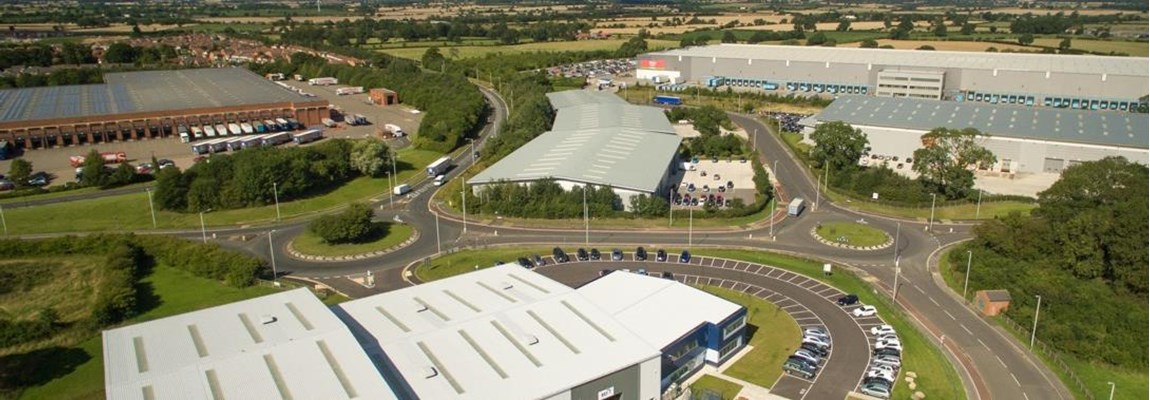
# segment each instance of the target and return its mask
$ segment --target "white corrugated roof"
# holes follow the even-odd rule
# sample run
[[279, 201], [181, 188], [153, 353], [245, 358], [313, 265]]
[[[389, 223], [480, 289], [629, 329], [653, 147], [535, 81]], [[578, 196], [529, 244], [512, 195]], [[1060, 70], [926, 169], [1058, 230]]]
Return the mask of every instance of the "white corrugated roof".
[[559, 131], [593, 129], [624, 128], [664, 133], [674, 135], [675, 131], [664, 112], [659, 108], [626, 104], [585, 104], [559, 108], [551, 130]]
[[741, 309], [739, 305], [673, 280], [624, 272], [614, 272], [580, 287], [577, 291], [653, 346], [662, 349], [671, 344], [704, 323], [718, 324]]
[[103, 331], [104, 368], [106, 393], [108, 399], [281, 399], [348, 399], [352, 398], [397, 399], [395, 395], [344, 324], [306, 288], [285, 292], [110, 330]]
[[371, 342], [368, 352], [383, 352], [417, 397], [427, 399], [516, 399], [545, 398], [619, 370], [659, 356], [659, 352], [571, 288], [513, 264], [507, 264], [344, 303], [336, 307], [361, 338]]
[[887, 49], [871, 49], [836, 47], [762, 45], [747, 44], [720, 44], [716, 45], [701, 46], [650, 53], [644, 56], [675, 56], [770, 60], [915, 66], [937, 68], [958, 68], [992, 70], [1050, 71], [1055, 72], [1141, 76], [1150, 76], [1150, 59], [1143, 57], [1124, 57], [1056, 54], [991, 53], [947, 51], [918, 51]]
[[564, 91], [547, 93], [546, 95], [553, 108], [560, 109], [567, 107], [595, 104], [602, 105], [624, 105], [629, 103], [610, 92], [574, 89]]

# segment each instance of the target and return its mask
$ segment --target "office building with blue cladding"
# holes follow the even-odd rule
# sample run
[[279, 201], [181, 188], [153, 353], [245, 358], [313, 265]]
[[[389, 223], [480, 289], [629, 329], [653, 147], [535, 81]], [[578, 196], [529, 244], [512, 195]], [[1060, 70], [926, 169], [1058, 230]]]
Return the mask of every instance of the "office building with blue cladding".
[[724, 86], [753, 89], [781, 95], [835, 97], [846, 94], [942, 100], [989, 105], [1016, 105], [1026, 107], [1074, 109], [1091, 111], [1146, 112], [1148, 89], [1150, 85], [1150, 59], [1143, 57], [1126, 57], [1054, 54], [988, 53], [967, 52], [730, 44], [720, 44], [662, 51], [639, 56], [636, 78], [656, 82], [674, 81], [713, 87]]
[[21, 148], [31, 149], [92, 144], [116, 141], [174, 137], [194, 126], [243, 122], [276, 118], [293, 118], [305, 125], [317, 124], [328, 115], [328, 102], [287, 90], [243, 68], [210, 68], [204, 69], [111, 73], [105, 75], [103, 84], [60, 86], [0, 90], [0, 140], [6, 140]]

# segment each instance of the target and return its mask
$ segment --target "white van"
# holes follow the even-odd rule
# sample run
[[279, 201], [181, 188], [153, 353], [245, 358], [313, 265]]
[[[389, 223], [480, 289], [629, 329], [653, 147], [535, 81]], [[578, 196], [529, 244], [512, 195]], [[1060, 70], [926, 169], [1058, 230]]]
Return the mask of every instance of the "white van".
[[437, 186], [441, 186], [446, 180], [446, 176], [443, 174], [439, 174], [434, 180], [434, 185]]
[[403, 195], [411, 191], [409, 184], [401, 184], [399, 185], [394, 187], [393, 190], [393, 194], [398, 195]]

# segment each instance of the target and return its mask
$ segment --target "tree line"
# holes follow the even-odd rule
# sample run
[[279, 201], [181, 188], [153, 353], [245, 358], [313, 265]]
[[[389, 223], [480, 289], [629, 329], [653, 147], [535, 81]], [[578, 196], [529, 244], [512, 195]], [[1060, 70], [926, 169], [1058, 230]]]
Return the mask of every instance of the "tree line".
[[1042, 296], [1041, 317], [1036, 336], [1059, 350], [1081, 359], [1144, 372], [1147, 363], [1148, 308], [1147, 304], [1148, 246], [1148, 171], [1146, 166], [1118, 157], [1111, 157], [1099, 161], [1087, 162], [1066, 168], [1057, 182], [1038, 196], [1038, 206], [1028, 217], [1017, 213], [978, 225], [972, 241], [950, 253], [949, 264], [955, 274], [965, 274], [967, 251], [971, 251], [970, 292], [987, 289], [1008, 289], [1013, 301], [1004, 315], [1023, 326], [1029, 327], [1035, 312], [1037, 294]]
[[672, 108], [666, 115], [669, 121], [673, 124], [683, 120], [690, 121], [700, 134], [698, 137], [686, 139], [681, 146], [681, 154], [685, 160], [695, 156], [704, 157], [727, 157], [746, 154], [746, 150], [743, 145], [743, 140], [732, 134], [722, 134], [722, 128], [731, 131], [736, 128], [725, 112], [714, 106], [709, 105], [695, 108], [683, 107]]

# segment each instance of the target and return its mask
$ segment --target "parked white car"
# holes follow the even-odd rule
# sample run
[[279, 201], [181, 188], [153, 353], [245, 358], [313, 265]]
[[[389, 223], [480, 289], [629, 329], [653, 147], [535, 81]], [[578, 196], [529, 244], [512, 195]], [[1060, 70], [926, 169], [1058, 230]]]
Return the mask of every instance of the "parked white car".
[[877, 365], [888, 365], [897, 368], [901, 367], [901, 360], [899, 357], [890, 355], [881, 355], [876, 357], [871, 361]]
[[892, 348], [897, 350], [901, 352], [903, 349], [900, 342], [894, 341], [880, 341], [875, 343], [875, 348], [877, 349]]
[[864, 317], [868, 317], [873, 316], [877, 314], [877, 309], [873, 306], [868, 305], [864, 305], [857, 308], [852, 311], [852, 315], [859, 318]]
[[880, 325], [871, 328], [871, 333], [876, 336], [884, 336], [890, 334], [894, 334], [896, 333], [894, 329], [891, 325]]

